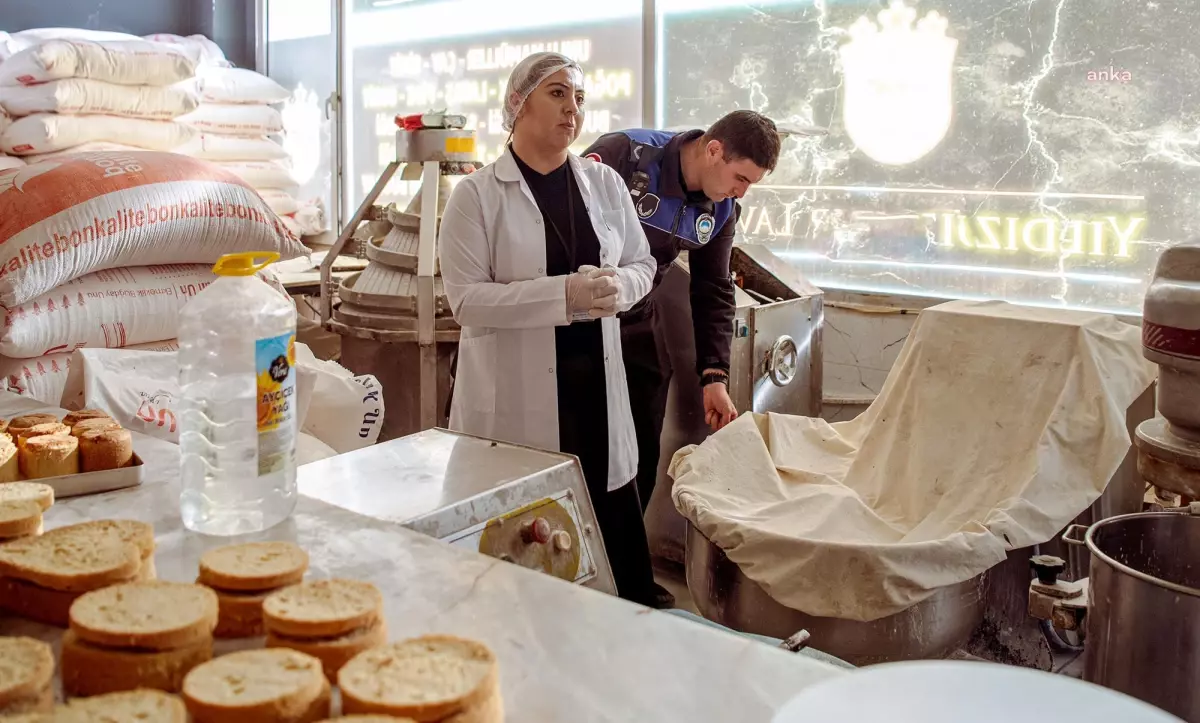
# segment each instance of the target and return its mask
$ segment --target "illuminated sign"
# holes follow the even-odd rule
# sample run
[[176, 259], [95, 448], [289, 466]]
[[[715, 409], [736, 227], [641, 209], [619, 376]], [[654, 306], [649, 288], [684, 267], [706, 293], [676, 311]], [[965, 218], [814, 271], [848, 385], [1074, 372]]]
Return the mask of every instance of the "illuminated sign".
[[930, 12], [913, 26], [917, 13], [902, 0], [891, 0], [890, 6], [878, 13], [879, 25], [864, 16], [849, 28], [850, 41], [840, 48], [840, 58], [845, 81], [843, 120], [846, 132], [862, 152], [877, 162], [892, 165], [904, 165], [924, 157], [940, 143], [950, 127], [952, 116], [952, 74], [957, 41], [946, 36], [947, 21], [936, 12]]

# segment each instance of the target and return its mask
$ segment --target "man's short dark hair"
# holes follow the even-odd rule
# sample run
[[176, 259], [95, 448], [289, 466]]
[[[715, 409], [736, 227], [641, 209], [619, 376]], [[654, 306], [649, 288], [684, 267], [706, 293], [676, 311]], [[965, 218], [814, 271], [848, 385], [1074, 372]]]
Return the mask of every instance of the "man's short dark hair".
[[715, 140], [722, 143], [726, 160], [749, 159], [757, 166], [769, 172], [774, 171], [781, 151], [781, 137], [774, 122], [762, 114], [749, 110], [736, 110], [722, 117], [709, 128], [704, 137], [705, 142]]

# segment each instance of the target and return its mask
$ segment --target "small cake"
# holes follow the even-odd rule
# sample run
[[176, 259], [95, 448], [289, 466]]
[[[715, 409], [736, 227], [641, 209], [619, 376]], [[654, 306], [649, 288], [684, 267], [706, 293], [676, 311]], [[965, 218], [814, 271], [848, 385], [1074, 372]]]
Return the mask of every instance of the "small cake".
[[78, 436], [80, 466], [81, 472], [90, 472], [117, 469], [130, 466], [133, 460], [133, 449], [131, 433], [123, 428], [113, 430], [97, 430], [87, 431]]
[[44, 479], [64, 475], [77, 474], [79, 470], [78, 440], [72, 436], [44, 435], [24, 439], [22, 448], [18, 450], [20, 470], [27, 479]]
[[21, 431], [40, 424], [55, 423], [59, 422], [58, 418], [51, 414], [39, 413], [17, 416], [8, 422], [7, 432], [15, 439], [19, 436]]
[[8, 420], [0, 418], [0, 438], [4, 438], [6, 437], [11, 440], [11, 437], [8, 432], [9, 422]]
[[23, 448], [28, 439], [39, 436], [45, 436], [49, 435], [60, 436], [69, 436], [71, 431], [68, 426], [55, 422], [51, 422], [32, 426], [21, 430], [15, 438], [16, 443], [19, 450]]
[[61, 422], [69, 427], [73, 427], [85, 420], [100, 419], [111, 419], [111, 415], [104, 410], [96, 409], [86, 409], [68, 413]]
[[92, 419], [87, 419], [71, 426], [71, 435], [78, 437], [87, 432], [92, 431], [109, 431], [122, 429], [121, 425], [114, 420], [107, 418], [96, 418]]
[[5, 483], [16, 482], [19, 478], [20, 474], [18, 452], [16, 445], [12, 442], [10, 437], [6, 434], [0, 434], [0, 483]]

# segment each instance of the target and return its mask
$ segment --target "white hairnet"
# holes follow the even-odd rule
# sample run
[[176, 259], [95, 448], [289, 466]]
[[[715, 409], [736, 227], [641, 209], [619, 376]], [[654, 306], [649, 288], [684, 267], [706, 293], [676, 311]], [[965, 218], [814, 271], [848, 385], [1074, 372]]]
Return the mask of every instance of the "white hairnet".
[[575, 82], [581, 87], [583, 83], [583, 72], [581, 66], [570, 58], [556, 52], [540, 52], [527, 56], [515, 67], [510, 75], [505, 93], [505, 104], [503, 114], [503, 129], [512, 131], [518, 114], [528, 98], [539, 85], [549, 77], [562, 70], [572, 68], [579, 74]]

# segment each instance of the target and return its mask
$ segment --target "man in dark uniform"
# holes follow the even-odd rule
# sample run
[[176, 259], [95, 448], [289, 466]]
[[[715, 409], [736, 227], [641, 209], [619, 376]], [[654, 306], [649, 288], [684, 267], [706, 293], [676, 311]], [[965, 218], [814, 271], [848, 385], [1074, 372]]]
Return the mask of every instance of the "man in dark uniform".
[[[687, 250], [690, 270], [690, 296], [698, 373], [701, 377], [706, 421], [715, 432], [733, 420], [738, 413], [728, 393], [730, 353], [735, 311], [734, 286], [730, 276], [730, 256], [740, 210], [737, 200], [776, 166], [782, 141], [774, 122], [758, 113], [741, 109], [722, 117], [706, 131], [695, 130], [678, 133], [641, 129], [618, 132], [600, 137], [584, 154], [616, 169], [626, 181], [658, 267], [654, 283], [657, 290], [664, 274], [682, 250]], [[639, 454], [637, 485], [643, 509], [648, 505], [655, 485], [670, 372], [662, 332], [656, 325], [653, 291], [622, 317], [622, 345]]]

